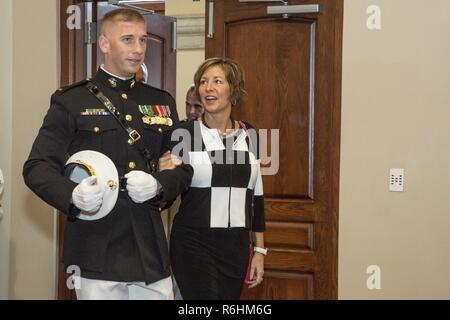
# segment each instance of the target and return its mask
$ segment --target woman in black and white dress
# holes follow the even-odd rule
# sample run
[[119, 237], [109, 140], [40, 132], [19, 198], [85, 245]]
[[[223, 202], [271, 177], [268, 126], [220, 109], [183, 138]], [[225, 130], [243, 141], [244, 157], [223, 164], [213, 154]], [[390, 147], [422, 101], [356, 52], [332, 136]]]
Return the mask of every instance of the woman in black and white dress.
[[[257, 286], [263, 281], [264, 267], [264, 258], [267, 252], [264, 246], [265, 221], [264, 214], [262, 179], [257, 149], [258, 143], [255, 131], [250, 124], [231, 119], [231, 110], [239, 104], [245, 94], [243, 69], [235, 62], [225, 58], [212, 58], [207, 60], [200, 66], [195, 75], [196, 93], [205, 108], [205, 112], [200, 120], [183, 123], [180, 128], [184, 130], [183, 157], [194, 169], [194, 174], [190, 188], [182, 197], [180, 208], [174, 220], [171, 236], [171, 259], [173, 272], [183, 299], [239, 299], [244, 283], [244, 279], [250, 262], [251, 276], [250, 288]], [[249, 230], [252, 230], [255, 250], [253, 257], [249, 262]]]

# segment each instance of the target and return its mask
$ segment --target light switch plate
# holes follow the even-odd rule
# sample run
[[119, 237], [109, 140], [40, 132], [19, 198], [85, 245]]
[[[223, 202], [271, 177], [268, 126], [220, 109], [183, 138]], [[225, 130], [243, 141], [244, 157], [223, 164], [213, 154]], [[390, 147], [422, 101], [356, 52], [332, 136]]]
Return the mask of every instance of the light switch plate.
[[390, 170], [389, 183], [389, 191], [398, 192], [403, 192], [404, 190], [404, 169], [402, 168], [391, 168]]

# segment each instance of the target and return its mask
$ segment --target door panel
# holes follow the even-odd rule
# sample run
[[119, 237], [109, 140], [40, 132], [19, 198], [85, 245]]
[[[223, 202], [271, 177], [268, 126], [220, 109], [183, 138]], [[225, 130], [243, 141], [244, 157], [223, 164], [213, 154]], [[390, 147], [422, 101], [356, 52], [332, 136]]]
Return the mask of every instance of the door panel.
[[[267, 14], [267, 7], [278, 3], [242, 3], [236, 0], [207, 2], [207, 19], [209, 20], [209, 6], [214, 2], [214, 35], [206, 40], [206, 57], [223, 56], [237, 60], [245, 69], [247, 98], [242, 105], [235, 108], [233, 112], [235, 118], [248, 121], [259, 129], [279, 129], [279, 171], [274, 175], [263, 176], [267, 227], [265, 235], [266, 244], [269, 248], [263, 286], [244, 290], [243, 299], [337, 299], [337, 253], [339, 150], [340, 122], [340, 99], [343, 2], [339, 0], [323, 0], [313, 1], [291, 0], [288, 5], [319, 4], [320, 13], [292, 14], [288, 16]], [[275, 150], [269, 143], [268, 150]]]
[[[249, 93], [264, 92], [264, 95], [249, 94], [246, 105], [258, 106], [258, 112], [244, 107], [239, 110], [239, 115], [244, 119], [254, 119], [260, 128], [280, 128], [280, 137], [294, 137], [298, 148], [292, 149], [289, 143], [280, 144], [280, 168], [278, 174], [265, 177], [265, 194], [269, 197], [284, 198], [288, 197], [308, 199], [312, 180], [310, 176], [311, 156], [311, 122], [309, 116], [313, 114], [310, 109], [310, 93], [314, 84], [309, 81], [314, 73], [312, 69], [310, 47], [314, 22], [296, 19], [278, 20], [268, 17], [264, 19], [252, 19], [226, 24], [227, 44], [225, 55], [241, 62], [246, 70], [260, 70], [253, 76], [247, 74], [246, 83], [246, 88]], [[253, 39], [259, 33], [265, 38], [274, 40], [271, 44], [272, 50], [267, 50], [267, 43], [263, 41], [257, 41]], [[253, 43], [243, 50], [240, 43]], [[288, 40], [284, 35], [297, 35]], [[295, 163], [288, 160], [296, 159]]]
[[305, 273], [301, 274], [292, 272], [277, 272], [267, 271], [264, 276], [264, 281], [258, 290], [248, 290], [245, 297], [246, 299], [257, 300], [275, 300], [273, 299], [284, 300], [292, 299], [294, 297], [299, 300], [309, 300], [313, 299], [313, 275]]

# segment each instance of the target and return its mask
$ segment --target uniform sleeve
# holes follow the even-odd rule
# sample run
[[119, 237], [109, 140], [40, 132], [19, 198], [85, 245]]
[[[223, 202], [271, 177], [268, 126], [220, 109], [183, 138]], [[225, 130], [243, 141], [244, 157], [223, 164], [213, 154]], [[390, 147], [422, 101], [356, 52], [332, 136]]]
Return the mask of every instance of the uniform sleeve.
[[23, 167], [23, 175], [25, 183], [31, 190], [47, 203], [60, 211], [69, 215], [77, 215], [80, 211], [70, 203], [73, 189], [78, 185], [62, 175], [63, 168], [65, 163], [67, 151], [70, 143], [74, 135], [75, 129], [74, 119], [58, 100], [58, 96], [54, 94], [51, 99], [51, 105], [44, 120], [43, 124], [34, 142], [29, 156]]
[[[169, 202], [175, 200], [177, 196], [186, 191], [190, 186], [193, 174], [193, 167], [187, 164], [183, 164], [172, 170], [166, 170], [154, 173], [153, 175], [161, 185], [163, 191], [161, 201], [164, 202]], [[171, 140], [173, 130], [167, 130], [164, 135], [163, 148], [163, 153], [172, 149], [173, 143]], [[170, 96], [170, 101], [171, 117], [174, 123], [173, 128], [178, 127], [179, 119], [176, 109], [176, 105], [174, 99]]]

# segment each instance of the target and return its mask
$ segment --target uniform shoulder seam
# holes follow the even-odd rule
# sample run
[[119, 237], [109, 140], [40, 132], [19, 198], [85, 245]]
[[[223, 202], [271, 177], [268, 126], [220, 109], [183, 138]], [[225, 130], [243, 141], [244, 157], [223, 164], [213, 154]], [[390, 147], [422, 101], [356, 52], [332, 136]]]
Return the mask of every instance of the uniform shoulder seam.
[[166, 94], [173, 98], [171, 94], [167, 91], [166, 90], [154, 87], [146, 83], [141, 82], [142, 85], [144, 86], [155, 90]]
[[84, 80], [74, 83], [70, 85], [59, 88], [56, 92], [57, 95], [61, 95], [69, 91], [74, 88], [81, 86], [89, 82], [91, 82], [91, 79], [84, 79]]

